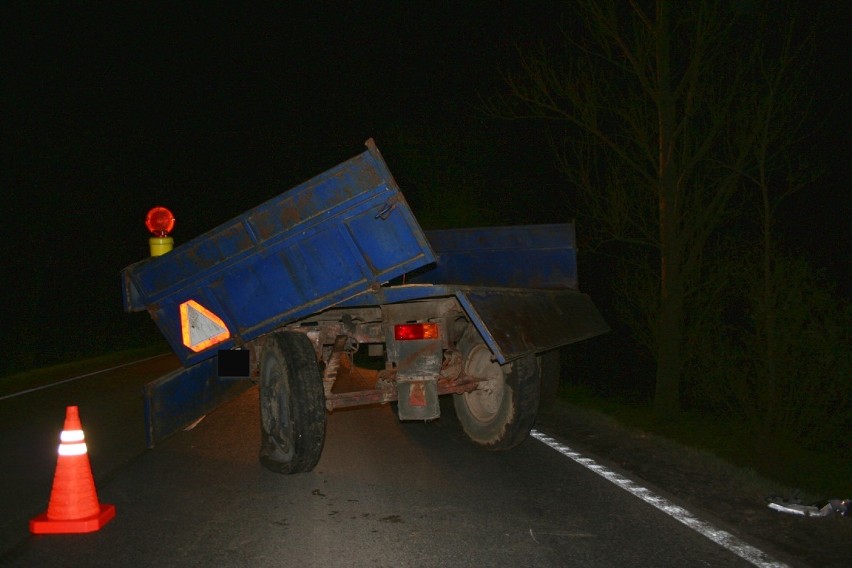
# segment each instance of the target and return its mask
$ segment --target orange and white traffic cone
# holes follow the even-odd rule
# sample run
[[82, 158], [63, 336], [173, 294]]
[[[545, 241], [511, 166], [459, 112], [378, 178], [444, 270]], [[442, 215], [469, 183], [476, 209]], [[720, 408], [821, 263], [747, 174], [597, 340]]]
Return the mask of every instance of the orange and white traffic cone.
[[116, 512], [114, 505], [99, 504], [77, 406], [68, 406], [64, 428], [61, 434], [57, 463], [51, 494], [47, 511], [30, 520], [30, 531], [34, 534], [50, 534], [85, 533], [97, 531], [113, 518]]

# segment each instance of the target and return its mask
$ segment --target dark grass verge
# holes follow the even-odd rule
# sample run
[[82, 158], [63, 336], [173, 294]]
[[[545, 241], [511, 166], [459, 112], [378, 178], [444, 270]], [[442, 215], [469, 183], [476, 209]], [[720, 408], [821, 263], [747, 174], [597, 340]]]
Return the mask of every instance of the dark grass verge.
[[768, 438], [755, 435], [749, 425], [733, 420], [725, 420], [720, 417], [684, 412], [677, 419], [662, 421], [656, 417], [648, 404], [628, 403], [602, 398], [581, 387], [562, 385], [558, 397], [574, 405], [602, 413], [631, 429], [650, 433], [694, 449], [705, 451], [735, 466], [753, 471], [764, 478], [801, 491], [806, 496], [815, 500], [852, 497], [852, 454], [839, 448], [821, 450], [808, 448], [797, 442], [781, 438]]

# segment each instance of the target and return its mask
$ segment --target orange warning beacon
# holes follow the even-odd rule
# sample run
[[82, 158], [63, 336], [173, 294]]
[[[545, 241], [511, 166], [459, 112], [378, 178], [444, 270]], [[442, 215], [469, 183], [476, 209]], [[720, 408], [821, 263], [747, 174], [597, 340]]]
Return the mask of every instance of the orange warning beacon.
[[147, 228], [154, 236], [149, 239], [151, 256], [159, 256], [172, 250], [174, 241], [168, 234], [173, 230], [175, 224], [175, 220], [174, 216], [170, 210], [161, 206], [156, 206], [147, 213], [145, 223]]

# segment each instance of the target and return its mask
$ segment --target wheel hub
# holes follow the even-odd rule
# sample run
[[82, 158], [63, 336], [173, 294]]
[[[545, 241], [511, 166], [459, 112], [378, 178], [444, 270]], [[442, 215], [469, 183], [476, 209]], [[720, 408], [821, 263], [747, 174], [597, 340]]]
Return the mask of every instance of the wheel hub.
[[463, 395], [465, 403], [473, 418], [481, 422], [487, 422], [493, 419], [501, 408], [505, 391], [505, 380], [502, 368], [497, 362], [493, 361], [489, 350], [483, 345], [478, 345], [469, 353], [465, 367], [465, 373], [469, 376], [479, 379], [479, 383], [477, 389]]

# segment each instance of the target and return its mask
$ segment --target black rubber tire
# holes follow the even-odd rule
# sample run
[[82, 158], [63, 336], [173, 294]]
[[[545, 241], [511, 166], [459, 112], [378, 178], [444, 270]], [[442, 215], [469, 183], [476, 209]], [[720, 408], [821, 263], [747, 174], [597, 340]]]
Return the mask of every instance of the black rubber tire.
[[560, 351], [557, 349], [542, 353], [537, 356], [540, 368], [541, 384], [539, 410], [550, 408], [556, 400], [561, 376], [561, 362]]
[[540, 368], [538, 359], [533, 355], [524, 356], [505, 365], [490, 362], [490, 351], [477, 334], [471, 333], [460, 341], [459, 346], [464, 358], [465, 372], [478, 376], [490, 376], [494, 382], [493, 389], [478, 389], [470, 393], [453, 395], [455, 413], [467, 437], [478, 446], [491, 450], [507, 450], [516, 446], [526, 439], [536, 420], [540, 396]]
[[261, 354], [259, 390], [261, 435], [260, 462], [273, 472], [288, 474], [311, 471], [319, 461], [324, 443], [326, 423], [325, 399], [322, 378], [312, 344], [305, 335], [293, 332], [279, 332], [269, 335]]

